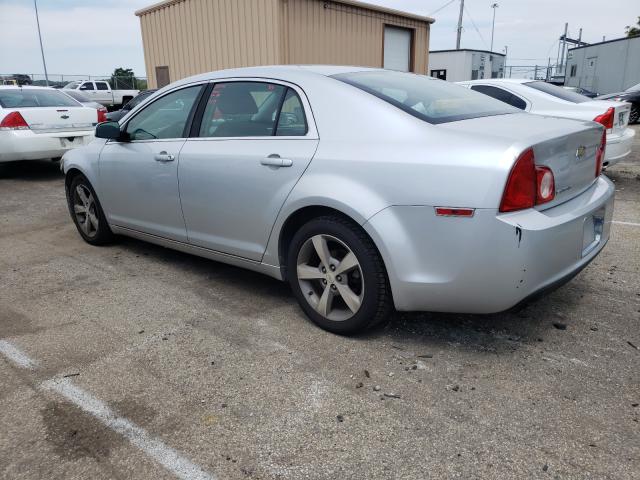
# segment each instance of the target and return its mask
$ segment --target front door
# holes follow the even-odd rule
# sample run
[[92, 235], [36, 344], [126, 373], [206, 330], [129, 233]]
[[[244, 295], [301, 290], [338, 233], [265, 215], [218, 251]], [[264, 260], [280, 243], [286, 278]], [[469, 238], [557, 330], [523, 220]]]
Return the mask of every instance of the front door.
[[315, 126], [307, 122], [309, 109], [303, 102], [303, 93], [283, 84], [254, 81], [220, 82], [212, 89], [203, 113], [198, 136], [187, 140], [181, 152], [179, 170], [180, 196], [190, 243], [213, 250], [258, 261], [262, 258], [274, 223], [281, 206], [314, 155], [318, 142]]
[[118, 142], [109, 141], [102, 150], [100, 157], [100, 183], [103, 187], [100, 196], [109, 223], [139, 231], [179, 241], [186, 241], [186, 231], [180, 205], [177, 174], [180, 152], [185, 142], [189, 120], [202, 86], [198, 85], [176, 90], [159, 98], [132, 117], [123, 128], [128, 141]]

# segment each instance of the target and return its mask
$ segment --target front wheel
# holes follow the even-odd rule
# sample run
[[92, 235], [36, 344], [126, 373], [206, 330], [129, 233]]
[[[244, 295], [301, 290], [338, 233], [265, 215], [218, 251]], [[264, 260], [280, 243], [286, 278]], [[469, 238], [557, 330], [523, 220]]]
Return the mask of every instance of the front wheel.
[[83, 175], [79, 174], [72, 179], [67, 191], [67, 199], [70, 213], [79, 233], [86, 242], [95, 245], [99, 245], [110, 243], [113, 239], [113, 234], [110, 229], [96, 194], [87, 178]]
[[361, 228], [352, 222], [339, 216], [323, 216], [310, 221], [301, 227], [292, 240], [287, 259], [287, 273], [290, 285], [302, 309], [312, 321], [325, 330], [341, 334], [352, 334], [387, 320], [391, 312], [391, 294], [385, 268], [379, 253], [371, 240]]

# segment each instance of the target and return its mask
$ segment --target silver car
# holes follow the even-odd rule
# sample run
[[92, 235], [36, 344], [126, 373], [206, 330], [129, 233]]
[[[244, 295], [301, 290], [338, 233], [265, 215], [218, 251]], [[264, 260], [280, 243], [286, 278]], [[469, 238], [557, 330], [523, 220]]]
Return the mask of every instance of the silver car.
[[593, 259], [607, 243], [613, 210], [614, 185], [600, 173], [607, 139], [600, 123], [530, 115], [477, 92], [425, 76], [358, 67], [284, 66], [226, 70], [187, 78], [159, 90], [119, 121], [99, 124], [92, 145], [65, 153], [66, 192], [71, 216], [84, 240], [92, 244], [105, 244], [118, 233], [260, 272], [288, 282], [306, 315], [322, 328], [342, 334], [353, 333], [387, 319], [392, 310], [485, 313], [502, 311], [570, 279]]

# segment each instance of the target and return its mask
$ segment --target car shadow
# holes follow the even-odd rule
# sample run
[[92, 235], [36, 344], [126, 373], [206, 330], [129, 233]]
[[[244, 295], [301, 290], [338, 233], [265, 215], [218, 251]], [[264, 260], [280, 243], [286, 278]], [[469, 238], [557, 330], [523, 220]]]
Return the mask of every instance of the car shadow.
[[0, 163], [0, 180], [7, 179], [29, 181], [44, 181], [64, 178], [63, 174], [60, 170], [60, 165], [58, 161], [44, 160], [32, 160], [30, 161], [24, 161]]
[[[491, 354], [506, 354], [516, 351], [524, 345], [540, 344], [553, 339], [566, 320], [563, 312], [570, 312], [579, 301], [584, 289], [580, 284], [580, 276], [570, 283], [534, 302], [516, 309], [489, 315], [456, 314], [421, 312], [394, 312], [386, 323], [350, 338], [355, 342], [375, 340], [402, 350], [410, 350], [427, 354], [443, 349], [462, 348], [469, 351]], [[255, 272], [159, 246], [128, 237], [120, 237], [117, 245], [137, 256], [150, 256], [155, 261], [182, 269], [201, 278], [203, 286], [212, 280], [220, 280], [241, 298], [243, 293], [258, 296], [246, 306], [239, 303], [234, 306], [240, 315], [262, 316], [256, 305], [273, 302], [296, 305], [296, 300], [287, 283]], [[307, 323], [306, 328], [313, 325], [300, 310], [298, 321]], [[318, 335], [333, 335], [313, 326], [310, 331]], [[209, 288], [204, 286], [198, 294], [206, 296], [211, 294]], [[200, 288], [192, 284], [190, 288]]]

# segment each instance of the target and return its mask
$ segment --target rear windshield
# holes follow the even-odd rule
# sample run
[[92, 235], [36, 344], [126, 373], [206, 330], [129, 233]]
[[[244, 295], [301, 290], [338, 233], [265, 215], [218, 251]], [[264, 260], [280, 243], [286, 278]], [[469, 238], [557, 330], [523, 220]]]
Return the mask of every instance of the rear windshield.
[[564, 88], [541, 81], [525, 82], [526, 86], [548, 94], [560, 99], [574, 103], [581, 103], [591, 101], [591, 99], [585, 96]]
[[626, 91], [630, 92], [635, 91], [640, 91], [640, 83], [637, 84], [626, 89]]
[[43, 107], [74, 107], [81, 106], [78, 102], [66, 95], [56, 90], [36, 89], [22, 89], [16, 88], [14, 89], [0, 89], [0, 105], [4, 108], [20, 108]]
[[91, 102], [92, 100], [88, 97], [85, 95], [79, 92], [74, 90], [69, 90], [71, 91], [65, 91], [64, 93], [70, 96], [76, 100], [80, 102]]
[[335, 75], [331, 77], [356, 87], [373, 95], [399, 108], [408, 113], [429, 123], [436, 124], [479, 117], [515, 113], [520, 111], [488, 96], [448, 82], [421, 75], [407, 73], [387, 71], [367, 71]]

